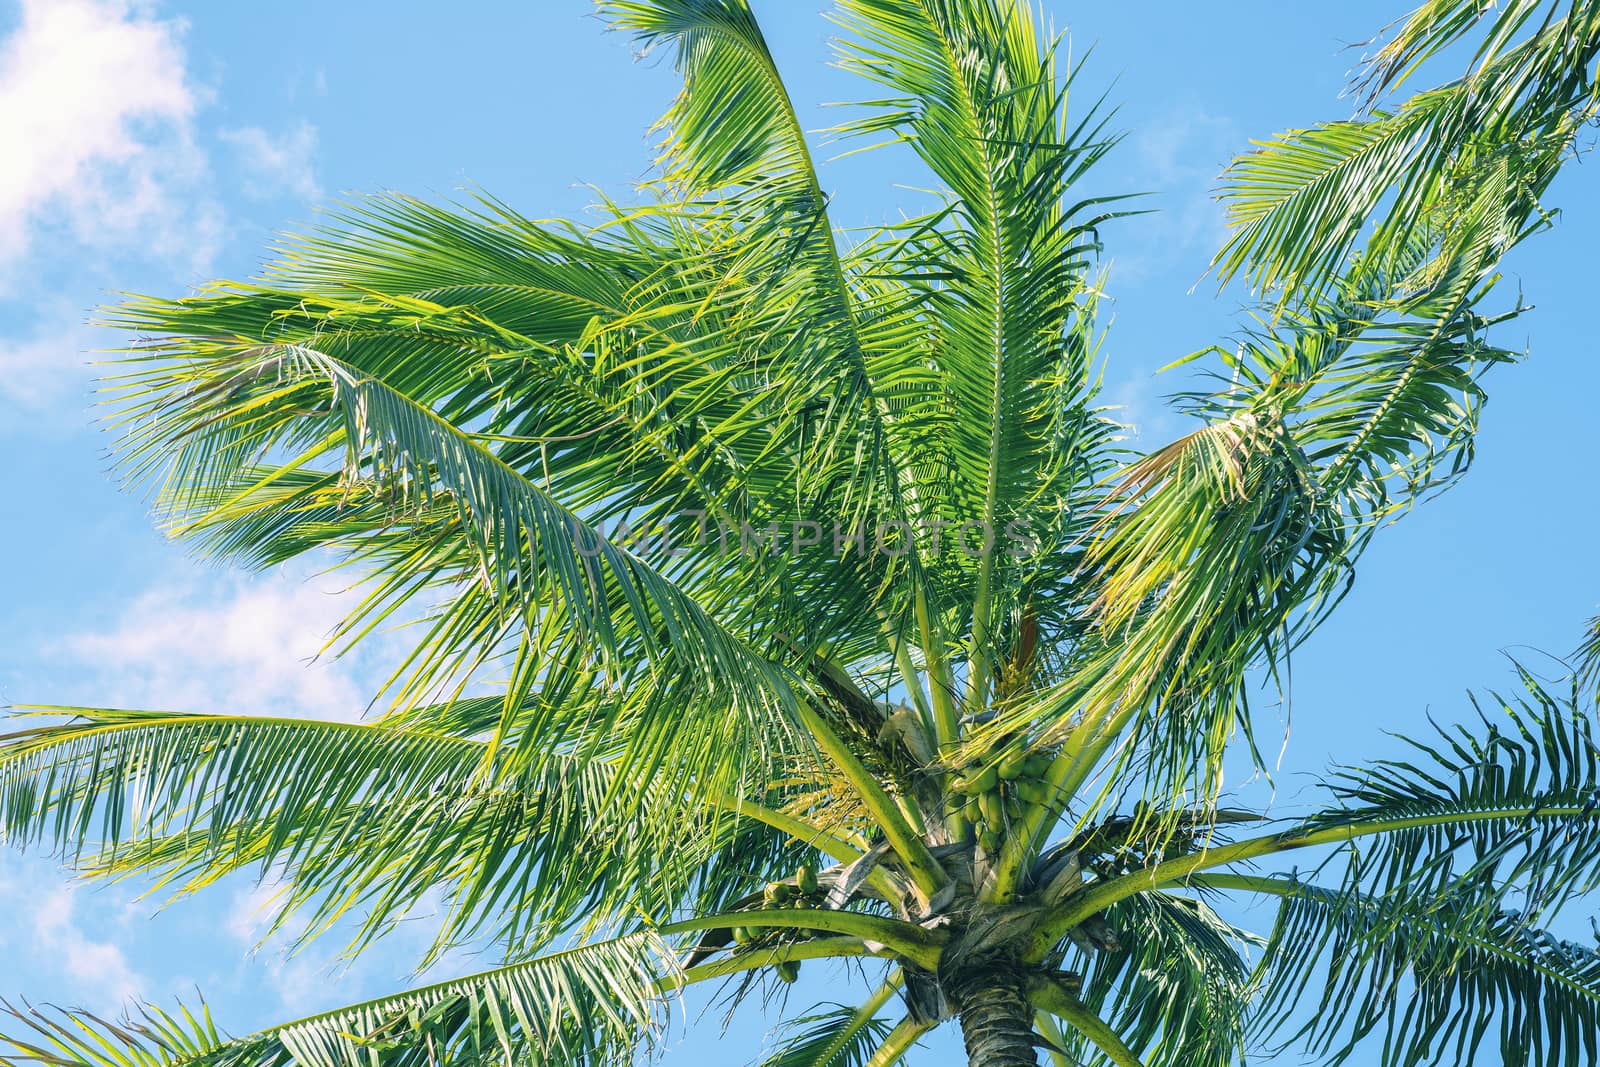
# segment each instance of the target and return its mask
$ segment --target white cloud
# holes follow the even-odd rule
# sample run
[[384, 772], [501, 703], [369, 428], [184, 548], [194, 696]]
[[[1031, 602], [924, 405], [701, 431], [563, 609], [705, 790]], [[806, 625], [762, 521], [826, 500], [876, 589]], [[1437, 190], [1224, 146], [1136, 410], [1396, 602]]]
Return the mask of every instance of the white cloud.
[[206, 156], [196, 145], [192, 120], [205, 95], [187, 79], [182, 22], [156, 19], [124, 0], [22, 0], [20, 25], [0, 46], [0, 264], [15, 266], [41, 227], [66, 227], [78, 241], [94, 247], [133, 246], [202, 270], [213, 253], [220, 229], [220, 210], [209, 199], [192, 195], [206, 171]]
[[[0, 336], [0, 411], [8, 406], [35, 410], [72, 400], [73, 387], [87, 381], [89, 350], [104, 343], [84, 321], [85, 316], [63, 312], [39, 317], [32, 331], [22, 337]], [[80, 390], [83, 406], [87, 407], [87, 390]]]
[[[403, 974], [425, 955], [447, 909], [443, 891], [431, 888], [398, 922], [379, 947], [369, 948], [353, 959], [344, 955], [341, 934], [354, 932], [349, 920], [324, 933], [321, 939], [294, 949], [291, 934], [299, 931], [294, 920], [270, 938], [267, 934], [286, 883], [272, 880], [235, 890], [221, 926], [248, 951], [261, 987], [271, 989], [278, 997], [281, 1013], [293, 1016], [330, 1008], [353, 998], [348, 990], [367, 989], [390, 991], [406, 981]], [[413, 978], [471, 971], [472, 950], [460, 947], [447, 950], [431, 966], [411, 973]]]
[[1114, 409], [1112, 417], [1125, 426], [1127, 438], [1147, 450], [1167, 443], [1183, 431], [1183, 420], [1171, 407], [1160, 384], [1162, 380], [1152, 373], [1111, 383], [1101, 398]]
[[122, 1006], [148, 990], [148, 984], [130, 965], [121, 949], [116, 944], [91, 938], [78, 923], [75, 913], [78, 886], [60, 883], [38, 897], [31, 914], [34, 948], [41, 953], [48, 954], [62, 973], [74, 980], [76, 989], [101, 1001], [101, 1005]]
[[282, 883], [262, 882], [235, 892], [225, 920], [226, 929], [237, 940], [252, 948], [259, 945], [268, 932], [275, 912], [274, 902], [284, 889]]
[[299, 69], [293, 72], [288, 80], [287, 89], [287, 97], [292, 103], [304, 96], [324, 97], [328, 94], [329, 86], [326, 70], [320, 66], [308, 72], [304, 69]]
[[1113, 273], [1119, 283], [1138, 281], [1160, 270], [1175, 269], [1191, 271], [1197, 279], [1228, 234], [1224, 214], [1214, 195], [1218, 177], [1243, 142], [1235, 122], [1186, 104], [1144, 124], [1129, 145], [1137, 165], [1136, 174], [1143, 187], [1155, 194], [1150, 203], [1133, 205], [1137, 208], [1156, 208], [1156, 213], [1143, 219], [1132, 255], [1118, 256]]
[[352, 606], [351, 594], [329, 579], [298, 580], [287, 574], [253, 579], [223, 577], [206, 584], [163, 584], [127, 604], [110, 626], [65, 637], [45, 651], [52, 660], [73, 664], [90, 678], [97, 704], [191, 711], [226, 711], [350, 720], [360, 716], [374, 692], [373, 678], [362, 678], [361, 658], [318, 657], [330, 632]]
[[247, 194], [259, 198], [268, 198], [281, 194], [288, 194], [304, 200], [315, 200], [321, 196], [312, 160], [317, 144], [317, 130], [310, 122], [302, 121], [276, 136], [259, 127], [246, 127], [222, 131], [221, 137], [235, 147], [246, 175], [244, 187]]
[[1191, 105], [1177, 108], [1143, 127], [1134, 139], [1133, 148], [1159, 187], [1190, 183], [1197, 178], [1207, 183], [1213, 182], [1239, 147], [1237, 126], [1231, 119], [1211, 114], [1200, 108]]

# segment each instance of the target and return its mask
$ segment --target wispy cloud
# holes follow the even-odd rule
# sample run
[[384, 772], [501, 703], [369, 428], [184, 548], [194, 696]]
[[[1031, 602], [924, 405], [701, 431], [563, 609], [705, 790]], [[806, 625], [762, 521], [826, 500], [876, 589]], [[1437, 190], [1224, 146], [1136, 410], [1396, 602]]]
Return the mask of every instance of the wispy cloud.
[[1147, 450], [1168, 442], [1184, 431], [1184, 419], [1172, 409], [1162, 385], [1170, 384], [1153, 373], [1111, 382], [1103, 395], [1103, 400], [1113, 408], [1112, 417], [1124, 425], [1127, 439]]
[[249, 196], [264, 199], [285, 194], [309, 201], [319, 198], [321, 193], [315, 174], [314, 157], [317, 145], [317, 131], [314, 125], [302, 121], [275, 135], [260, 127], [251, 126], [222, 131], [221, 138], [235, 147], [244, 176], [244, 190]]
[[1213, 196], [1219, 175], [1244, 140], [1235, 121], [1186, 104], [1144, 123], [1129, 145], [1142, 186], [1154, 194], [1150, 201], [1136, 206], [1156, 211], [1137, 229], [1141, 239], [1127, 255], [1119, 255], [1113, 273], [1119, 282], [1141, 280], [1156, 272], [1175, 269], [1190, 273], [1196, 281], [1227, 233], [1222, 208]]
[[220, 210], [210, 198], [193, 194], [207, 172], [206, 154], [196, 145], [194, 117], [206, 94], [188, 78], [181, 21], [155, 19], [124, 0], [22, 0], [19, 26], [0, 46], [0, 272], [11, 272], [42, 232], [62, 232], [83, 245], [99, 248], [137, 245], [142, 253], [177, 259], [196, 271], [207, 266], [220, 235]]
[[52, 429], [57, 424], [30, 420], [5, 419], [3, 414], [8, 407], [31, 411], [52, 407], [64, 407], [77, 390], [79, 399], [87, 399], [78, 388], [88, 379], [89, 350], [105, 343], [86, 322], [87, 315], [62, 306], [52, 308], [35, 318], [32, 328], [21, 336], [0, 336], [0, 422], [15, 430], [25, 425], [30, 432]]
[[[292, 933], [298, 933], [294, 918], [276, 934], [267, 936], [282, 901], [278, 899], [286, 883], [270, 880], [236, 890], [222, 922], [222, 926], [249, 955], [252, 968], [261, 976], [261, 984], [276, 993], [283, 1013], [296, 1016], [333, 1007], [352, 998], [329, 988], [335, 985], [345, 990], [360, 989], [391, 991], [405, 982], [405, 976], [429, 949], [448, 905], [442, 890], [434, 888], [398, 920], [380, 949], [370, 949], [352, 958], [343, 954], [341, 936], [351, 930], [349, 921], [336, 925], [318, 939], [294, 949]], [[473, 953], [469, 948], [457, 947], [446, 950], [431, 966], [410, 973], [418, 979], [426, 975], [460, 973], [468, 969]]]
[[294, 70], [287, 79], [286, 90], [287, 99], [293, 104], [305, 97], [324, 97], [328, 94], [329, 86], [328, 77], [325, 68], [319, 67], [309, 69], [301, 67]]
[[362, 656], [343, 659], [320, 655], [330, 632], [352, 606], [351, 594], [335, 581], [276, 575], [268, 577], [211, 576], [211, 580], [163, 583], [126, 605], [110, 624], [61, 638], [44, 651], [52, 662], [88, 679], [100, 704], [192, 711], [231, 711], [348, 720], [359, 718], [374, 692], [376, 670], [363, 670], [382, 649], [369, 648]]
[[57, 884], [33, 899], [31, 910], [32, 946], [34, 951], [49, 955], [63, 974], [72, 979], [81, 996], [93, 997], [101, 1003], [96, 1007], [121, 1007], [140, 995], [149, 993], [148, 982], [133, 969], [123, 952], [115, 943], [89, 936], [76, 916], [76, 904], [81, 888], [72, 884]]
[[224, 925], [228, 933], [239, 942], [252, 949], [256, 948], [268, 933], [275, 909], [272, 905], [283, 889], [281, 883], [262, 882], [237, 890], [234, 894], [227, 912]]

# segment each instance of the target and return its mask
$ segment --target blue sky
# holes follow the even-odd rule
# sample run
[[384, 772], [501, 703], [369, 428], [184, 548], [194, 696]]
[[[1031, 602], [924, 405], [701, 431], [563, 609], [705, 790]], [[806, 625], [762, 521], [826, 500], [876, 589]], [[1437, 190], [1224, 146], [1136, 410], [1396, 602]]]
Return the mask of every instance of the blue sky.
[[[83, 326], [89, 310], [119, 289], [175, 294], [212, 276], [248, 276], [270, 238], [341, 194], [390, 189], [448, 198], [475, 184], [532, 216], [577, 215], [593, 197], [579, 182], [621, 193], [649, 165], [648, 127], [674, 90], [668, 64], [633, 60], [627, 40], [604, 32], [583, 1], [215, 4], [102, 0], [0, 0], [0, 451], [0, 700], [356, 716], [397, 648], [381, 640], [344, 661], [307, 663], [340, 610], [337, 583], [300, 574], [250, 576], [199, 566], [153, 531], [136, 496], [120, 491], [107, 469], [86, 350], [119, 342]], [[1591, 166], [1574, 166], [1551, 196], [1566, 217], [1507, 264], [1536, 310], [1498, 337], [1531, 353], [1526, 364], [1495, 371], [1476, 467], [1463, 485], [1379, 535], [1342, 610], [1293, 661], [1291, 708], [1261, 699], [1261, 732], [1272, 750], [1285, 717], [1294, 724], [1276, 781], [1278, 804], [1291, 804], [1311, 771], [1392, 751], [1382, 732], [1465, 715], [1464, 689], [1508, 682], [1504, 652], [1569, 651], [1600, 596], [1593, 462], [1600, 449], [1600, 365], [1592, 356], [1592, 251], [1600, 245], [1600, 206]], [[1182, 428], [1160, 400], [1183, 381], [1152, 379], [1153, 368], [1229, 335], [1240, 301], [1200, 279], [1223, 231], [1210, 191], [1219, 167], [1252, 136], [1349, 113], [1339, 93], [1359, 42], [1402, 11], [1397, 0], [1328, 4], [1230, 0], [1229, 4], [1051, 4], [1079, 54], [1094, 45], [1084, 84], [1108, 87], [1127, 139], [1095, 180], [1108, 189], [1150, 191], [1156, 213], [1107, 230], [1114, 322], [1106, 345], [1108, 396], [1154, 445]], [[160, 913], [132, 887], [73, 887], [48, 860], [4, 851], [0, 856], [0, 993], [113, 1011], [133, 993], [162, 1001], [200, 989], [234, 1033], [397, 987], [424, 937], [425, 917], [349, 970], [330, 971], [333, 942], [288, 959], [273, 944], [253, 953], [261, 891], [240, 882]], [[851, 96], [851, 81], [828, 66], [821, 0], [757, 0], [794, 95], [818, 128], [834, 117], [810, 104]], [[917, 180], [894, 155], [861, 155], [826, 168], [838, 222], [855, 226], [892, 216]], [[716, 1013], [676, 1031], [668, 1063], [741, 1064], [756, 1056], [768, 1022], [748, 1017], [719, 1042]], [[793, 1004], [846, 995], [840, 975], [807, 974]], [[921, 1062], [948, 1062], [953, 1044], [944, 1033]]]

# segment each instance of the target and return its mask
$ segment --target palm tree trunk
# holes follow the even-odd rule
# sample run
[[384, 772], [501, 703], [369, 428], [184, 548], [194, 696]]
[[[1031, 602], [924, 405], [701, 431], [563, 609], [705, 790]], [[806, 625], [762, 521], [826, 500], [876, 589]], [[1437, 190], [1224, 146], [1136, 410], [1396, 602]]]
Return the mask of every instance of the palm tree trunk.
[[1004, 965], [972, 968], [947, 984], [958, 1013], [970, 1067], [1038, 1067], [1033, 1024], [1034, 1011], [1025, 995], [1022, 979], [1015, 969]]

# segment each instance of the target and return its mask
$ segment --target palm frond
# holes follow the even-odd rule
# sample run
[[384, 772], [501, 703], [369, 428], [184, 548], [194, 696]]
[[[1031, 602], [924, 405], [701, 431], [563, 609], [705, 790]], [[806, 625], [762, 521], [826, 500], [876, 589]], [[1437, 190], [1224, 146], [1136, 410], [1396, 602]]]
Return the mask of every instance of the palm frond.
[[[1338, 294], [1259, 325], [1231, 353], [1216, 349], [1225, 369], [1219, 390], [1184, 395], [1184, 407], [1205, 421], [1201, 428], [1129, 466], [1112, 489], [1077, 576], [1090, 598], [1085, 609], [1088, 631], [1071, 669], [1053, 689], [1006, 708], [1004, 728], [1032, 727], [1044, 741], [1064, 744], [1054, 777], [1063, 798], [1077, 792], [1106, 758], [1145, 768], [1146, 799], [1161, 810], [1179, 810], [1185, 796], [1212, 796], [1223, 751], [1239, 733], [1250, 739], [1246, 673], [1262, 665], [1272, 669], [1327, 616], [1349, 586], [1354, 566], [1375, 530], [1427, 495], [1449, 487], [1469, 466], [1484, 392], [1478, 379], [1485, 370], [1516, 357], [1490, 340], [1489, 330], [1521, 309], [1490, 318], [1478, 312], [1495, 281], [1447, 266], [1420, 282], [1452, 240], [1424, 230], [1386, 271], [1367, 263], [1352, 269]], [[1448, 223], [1473, 232], [1481, 218], [1468, 212]]]
[[334, 1010], [235, 1040], [221, 1036], [205, 1014], [201, 1020], [146, 1009], [141, 1020], [121, 1027], [83, 1013], [11, 1011], [12, 1023], [0, 1037], [3, 1064], [45, 1063], [58, 1067], [365, 1067], [428, 1067], [440, 1063], [616, 1064], [653, 1045], [666, 1020], [660, 977], [671, 956], [652, 934], [641, 934], [587, 944], [554, 954]]
[[1600, 1049], [1600, 952], [1592, 945], [1559, 940], [1518, 912], [1497, 907], [1498, 893], [1482, 897], [1463, 885], [1446, 894], [1401, 887], [1373, 896], [1352, 887], [1325, 889], [1295, 881], [1258, 879], [1249, 886], [1282, 897], [1278, 918], [1258, 969], [1264, 986], [1256, 1017], [1264, 1038], [1289, 1029], [1297, 1004], [1313, 1006], [1307, 1021], [1291, 1036], [1331, 1064], [1361, 1058], [1366, 1041], [1379, 1037], [1385, 1064], [1453, 1064], [1475, 1062], [1492, 1048], [1507, 1067], [1591, 1061]]
[[10, 1066], [25, 1063], [44, 1064], [56, 1067], [168, 1067], [173, 1064], [197, 1061], [228, 1041], [215, 1025], [208, 1006], [202, 1002], [198, 1017], [183, 1005], [172, 1013], [153, 1005], [142, 1005], [136, 1016], [114, 1023], [87, 1012], [45, 1012], [25, 1003], [19, 1006], [0, 1000], [0, 1050], [0, 1062]]
[[879, 1014], [898, 984], [889, 982], [862, 1006], [838, 1005], [827, 1011], [818, 1011], [790, 1020], [784, 1024], [785, 1037], [776, 1049], [761, 1062], [761, 1067], [863, 1067], [890, 1033], [891, 1024], [879, 1018]]
[[1472, 699], [1479, 716], [1476, 728], [1440, 726], [1427, 741], [1404, 738], [1413, 756], [1339, 771], [1326, 784], [1337, 803], [1305, 821], [1304, 832], [1325, 837], [1346, 830], [1379, 835], [1359, 853], [1358, 869], [1366, 884], [1387, 891], [1433, 884], [1445, 891], [1454, 882], [1492, 873], [1497, 893], [1508, 899], [1517, 893], [1522, 911], [1535, 918], [1600, 885], [1600, 754], [1590, 713], [1580, 705], [1575, 688], [1564, 696], [1553, 692], [1520, 667], [1521, 694]]
[[[437, 732], [306, 720], [77, 708], [46, 711], [71, 718], [6, 734], [0, 752], [0, 785], [5, 839], [16, 845], [45, 839], [68, 858], [79, 857], [85, 844], [97, 839], [113, 851], [126, 838], [179, 826], [223, 835], [230, 824], [280, 811], [333, 809], [373, 794], [405, 798], [426, 794], [442, 782], [461, 785], [480, 767], [483, 743]], [[279, 823], [273, 851], [284, 846], [297, 827], [291, 817]]]
[[[716, 764], [732, 792], [738, 758], [778, 744], [797, 750], [794, 688], [783, 670], [729, 631], [672, 578], [556, 501], [514, 457], [468, 427], [494, 396], [468, 387], [479, 373], [478, 341], [497, 330], [471, 313], [398, 296], [352, 304], [301, 297], [286, 318], [270, 312], [283, 296], [262, 293], [185, 303], [152, 301], [127, 310], [128, 319], [167, 333], [149, 355], [159, 366], [132, 382], [130, 461], [164, 469], [184, 487], [167, 493], [167, 506], [188, 528], [203, 530], [229, 548], [281, 537], [285, 529], [320, 523], [314, 541], [387, 566], [383, 579], [345, 629], [361, 633], [414, 599], [434, 592], [444, 602], [419, 648], [417, 669], [402, 697], [440, 687], [496, 656], [508, 659], [523, 683], [597, 663], [609, 669], [612, 685], [647, 664], [692, 684], [721, 709], [715, 718], [680, 714], [656, 723], [654, 760], [667, 759], [709, 782]], [[309, 485], [276, 486], [276, 470], [261, 477], [256, 458], [306, 448], [310, 450], [283, 468], [290, 475], [342, 455], [342, 467]], [[448, 360], [408, 360], [404, 320], [421, 336], [437, 331], [461, 345]], [[286, 336], [264, 345], [239, 330], [261, 315], [289, 324]], [[346, 492], [373, 505], [344, 510]]]
[[1481, 898], [1516, 908], [1534, 922], [1600, 886], [1600, 748], [1596, 744], [1591, 710], [1580, 705], [1575, 687], [1565, 696], [1553, 694], [1528, 672], [1518, 669], [1524, 693], [1516, 698], [1495, 696], [1495, 715], [1477, 697], [1482, 735], [1464, 726], [1440, 727], [1428, 742], [1402, 738], [1412, 747], [1412, 758], [1381, 761], [1370, 767], [1338, 770], [1324, 784], [1334, 802], [1272, 834], [1209, 843], [1203, 848], [1168, 857], [1157, 848], [1148, 861], [1099, 879], [1067, 897], [1040, 925], [1033, 949], [1041, 959], [1070, 928], [1114, 904], [1151, 890], [1183, 884], [1192, 877], [1257, 863], [1265, 857], [1314, 849], [1334, 849], [1333, 858], [1346, 858], [1361, 890], [1370, 895], [1429, 888], [1444, 898], [1461, 885], [1474, 885]]
[[[632, 32], [647, 47], [664, 42], [675, 46], [685, 85], [661, 125], [670, 133], [663, 162], [667, 180], [698, 195], [736, 186], [806, 189], [815, 183], [803, 131], [755, 15], [744, 0], [601, 0], [600, 9], [619, 28]], [[818, 211], [821, 203], [794, 205], [796, 211]]]
[[[1440, 205], [1454, 199], [1497, 199], [1506, 215], [1533, 212], [1579, 128], [1592, 116], [1597, 102], [1591, 69], [1600, 50], [1600, 9], [1586, 0], [1572, 0], [1564, 17], [1555, 18], [1555, 3], [1527, 39], [1512, 43], [1543, 3], [1519, 1], [1500, 6], [1469, 73], [1442, 87], [1417, 94], [1392, 112], [1376, 111], [1352, 120], [1284, 133], [1235, 161], [1226, 174], [1223, 197], [1234, 232], [1214, 262], [1224, 280], [1242, 271], [1262, 290], [1277, 289], [1285, 303], [1316, 292], [1341, 271], [1367, 225], [1377, 219], [1364, 255], [1381, 262], [1397, 252]], [[1373, 94], [1400, 83], [1418, 63], [1465, 35], [1490, 8], [1448, 0], [1423, 5], [1367, 68], [1367, 83]], [[1494, 160], [1514, 161], [1513, 174], [1495, 173]]]
[[658, 187], [668, 204], [703, 204], [730, 234], [729, 254], [739, 273], [762, 279], [758, 302], [774, 311], [778, 332], [747, 335], [748, 347], [777, 355], [787, 366], [767, 381], [785, 400], [767, 408], [776, 435], [799, 444], [794, 477], [801, 498], [827, 494], [823, 502], [848, 524], [898, 518], [903, 510], [889, 449], [891, 420], [908, 416], [907, 397], [927, 397], [926, 372], [906, 346], [917, 305], [895, 286], [865, 284], [848, 272], [803, 127], [758, 22], [746, 0], [602, 0], [601, 11], [647, 46], [673, 46], [684, 87], [661, 124], [667, 132]]
[[1385, 29], [1383, 36], [1387, 38], [1375, 52], [1364, 58], [1356, 83], [1371, 96], [1398, 88], [1415, 75], [1419, 67], [1487, 23], [1487, 27], [1473, 53], [1470, 64], [1482, 67], [1506, 50], [1543, 10], [1537, 29], [1547, 28], [1555, 19], [1561, 3], [1547, 0], [1508, 0], [1488, 6], [1468, 0], [1426, 0], [1400, 20]]
[[[347, 917], [355, 920], [349, 952], [367, 946], [434, 893], [442, 893], [445, 909], [429, 959], [453, 944], [489, 935], [510, 951], [535, 951], [560, 934], [689, 910], [713, 912], [795, 867], [809, 843], [674, 790], [666, 777], [634, 772], [614, 749], [546, 753], [538, 760], [490, 762], [488, 742], [423, 725], [352, 725], [300, 720], [74, 709], [75, 719], [10, 735], [0, 747], [0, 835], [13, 845], [42, 840], [89, 873], [112, 877], [157, 876], [151, 892], [191, 893], [244, 870], [279, 886], [270, 905], [269, 934], [297, 921], [303, 938], [319, 935]], [[581, 868], [566, 862], [573, 854], [587, 857]], [[503, 704], [493, 699], [478, 702], [498, 712]]]
[[[927, 258], [916, 273], [931, 283], [925, 312], [940, 336], [939, 366], [957, 413], [945, 444], [950, 476], [936, 514], [926, 509], [920, 517], [983, 533], [986, 548], [966, 565], [967, 577], [951, 594], [971, 620], [970, 711], [982, 706], [997, 680], [1003, 622], [1028, 594], [1008, 570], [1025, 572], [1027, 563], [1007, 555], [1002, 539], [1020, 521], [1033, 522], [1044, 510], [1052, 527], [1061, 517], [1047, 510], [1069, 504], [1091, 464], [1084, 455], [1103, 443], [1088, 412], [1094, 391], [1092, 266], [1100, 224], [1115, 214], [1093, 198], [1073, 198], [1073, 186], [1114, 144], [1095, 105], [1068, 108], [1076, 68], [1058, 68], [1057, 47], [1026, 4], [940, 0], [847, 0], [841, 7], [843, 66], [885, 86], [894, 98], [868, 105], [871, 113], [840, 128], [851, 135], [886, 136], [907, 143], [945, 186], [950, 205], [919, 244], [903, 246]], [[1053, 530], [1039, 529], [1039, 540], [1054, 542]]]
[[[1253, 990], [1246, 952], [1253, 939], [1218, 916], [1204, 900], [1153, 892], [1127, 900], [1104, 913], [1105, 927], [1116, 936], [1117, 947], [1105, 952], [1090, 945], [1068, 951], [1063, 966], [1082, 975], [1081, 1001], [1145, 1062], [1225, 1067], [1238, 1062], [1245, 1049], [1245, 1028]], [[1085, 1034], [1073, 1030], [1065, 1050], [1080, 1064], [1116, 1063]]]
[[1576, 675], [1579, 687], [1589, 690], [1600, 699], [1600, 615], [1589, 621], [1587, 634], [1575, 653]]

